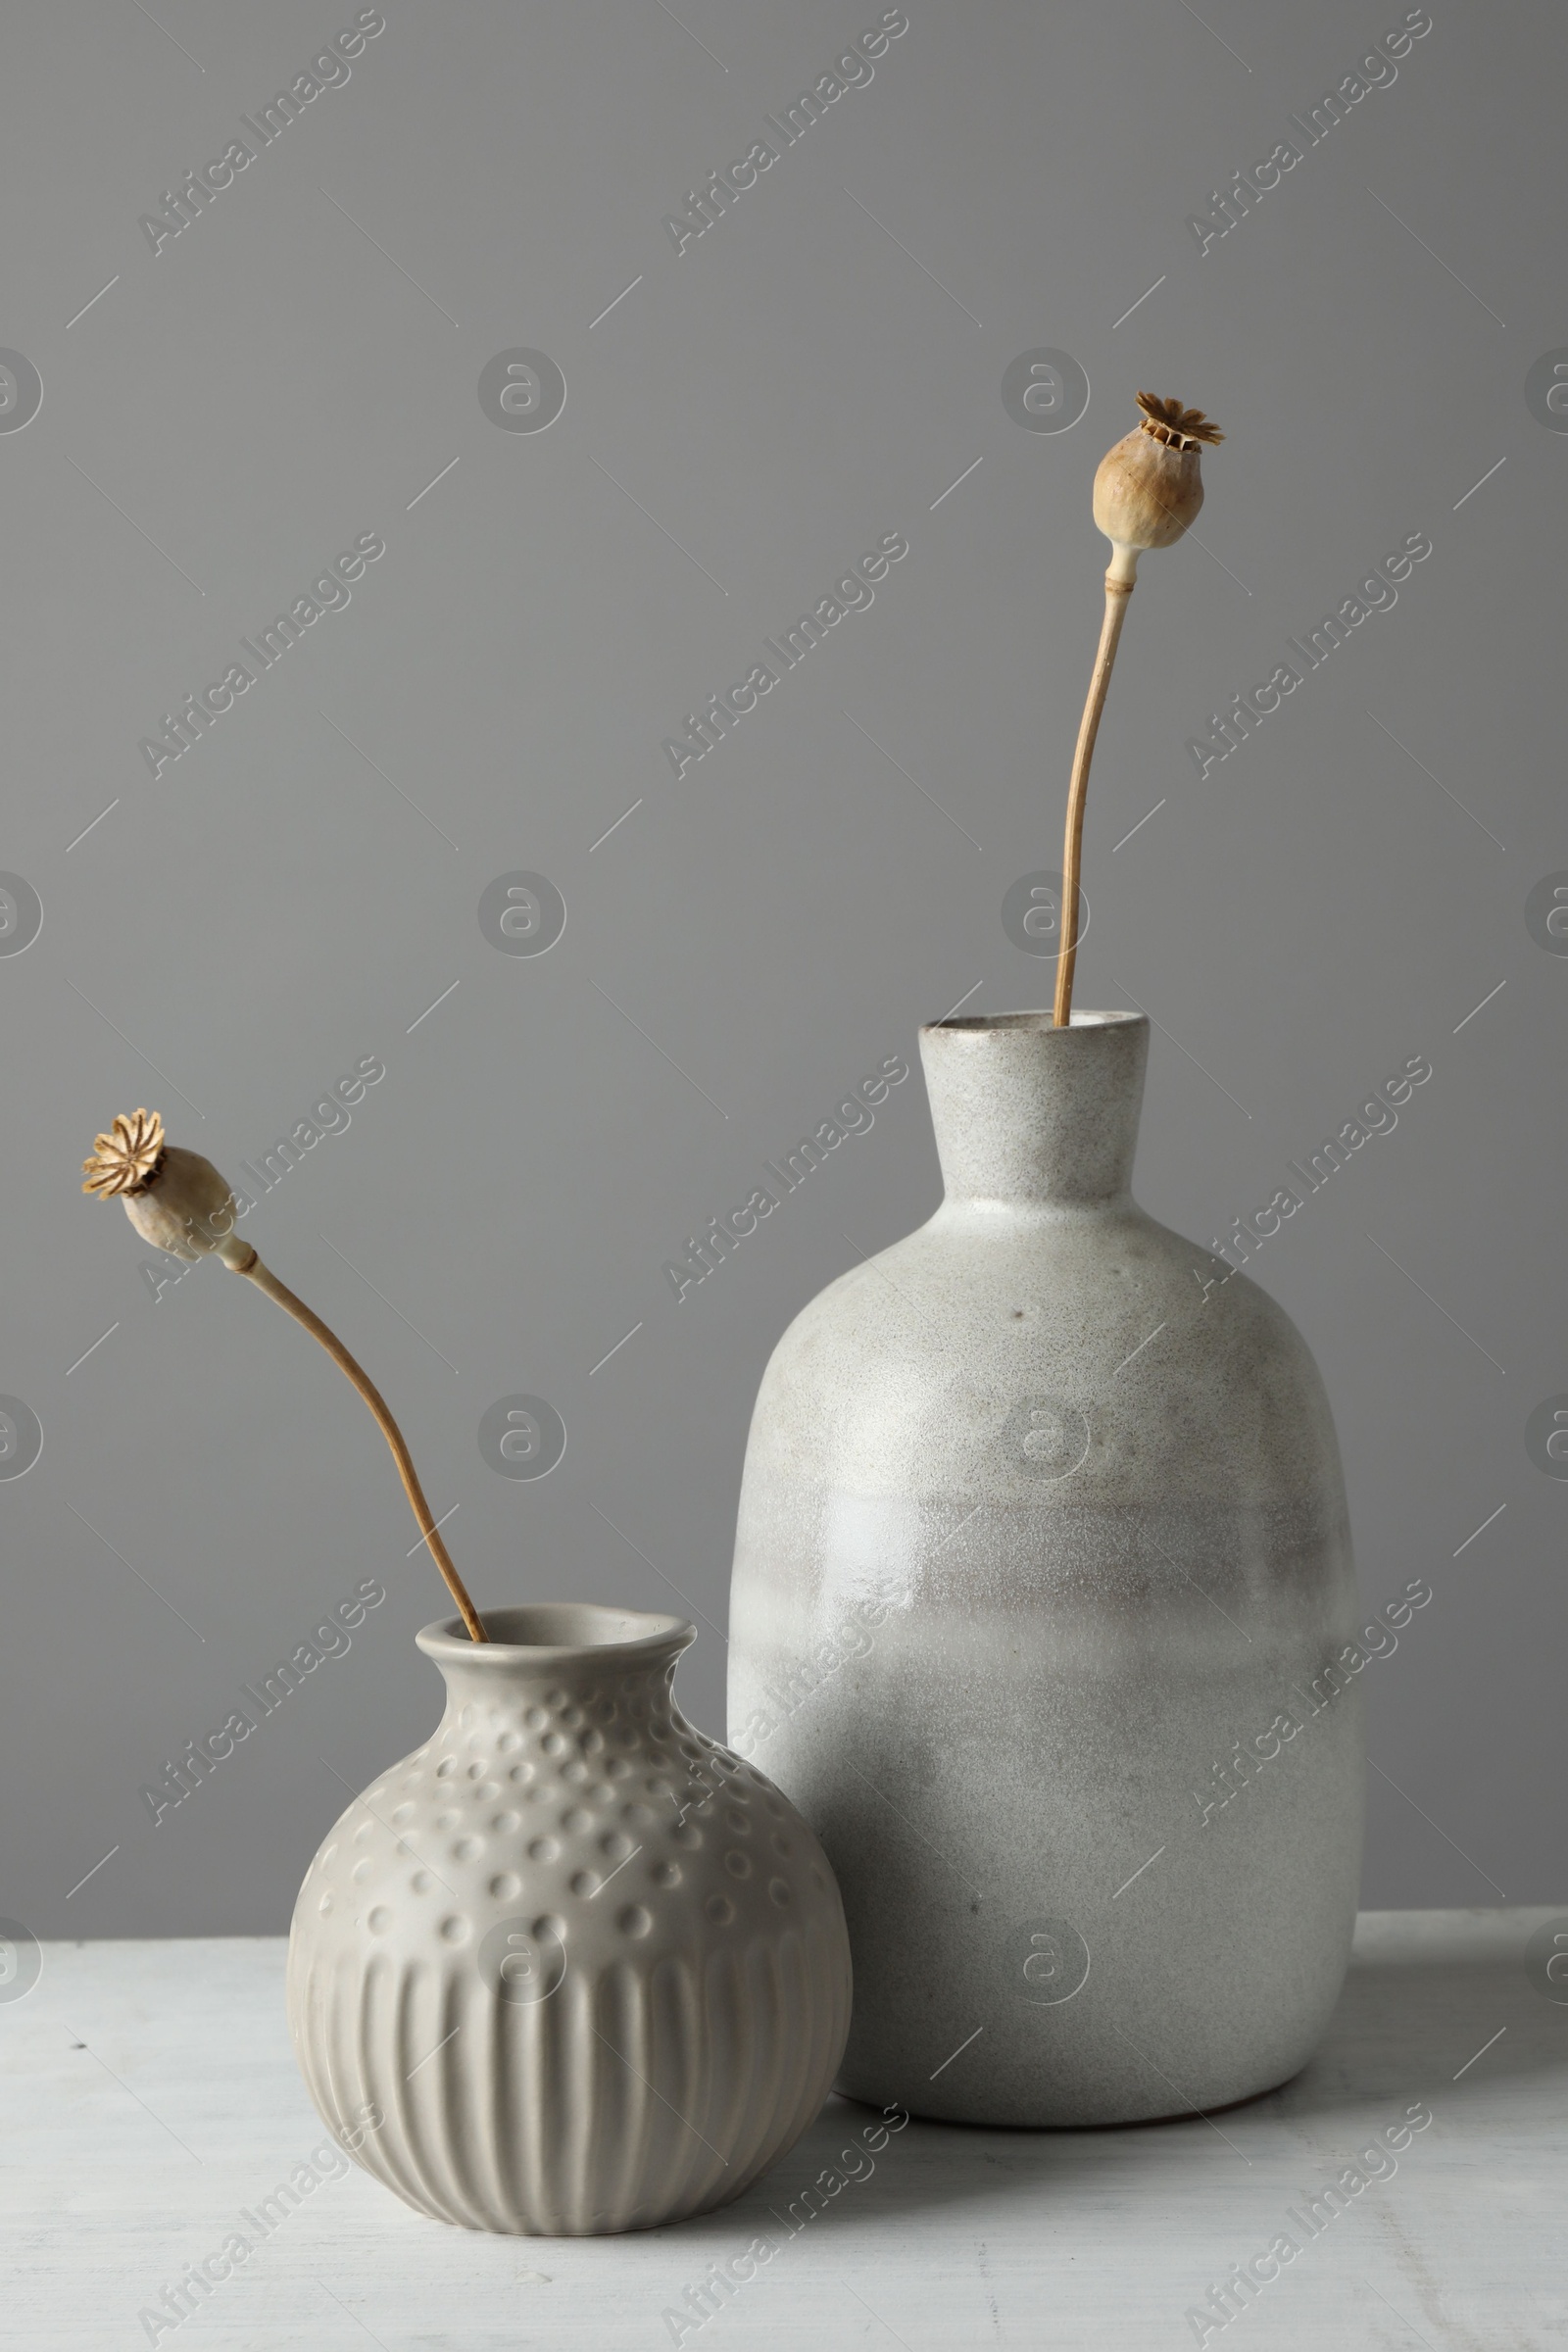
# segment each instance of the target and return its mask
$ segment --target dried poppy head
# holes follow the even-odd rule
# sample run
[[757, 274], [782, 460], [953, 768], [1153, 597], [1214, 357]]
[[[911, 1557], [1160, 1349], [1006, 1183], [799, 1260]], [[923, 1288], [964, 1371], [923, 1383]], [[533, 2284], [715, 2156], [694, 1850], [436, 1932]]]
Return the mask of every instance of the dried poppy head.
[[232, 1191], [213, 1164], [200, 1154], [166, 1143], [160, 1115], [140, 1109], [116, 1117], [109, 1132], [96, 1137], [94, 1153], [84, 1162], [84, 1191], [105, 1199], [120, 1197], [136, 1231], [154, 1247], [190, 1263], [205, 1254], [219, 1254], [232, 1270], [245, 1271], [255, 1259], [255, 1250], [234, 1235], [235, 1204]]
[[[1201, 411], [1140, 391], [1137, 396], [1142, 421], [1106, 454], [1095, 476], [1093, 500], [1095, 521], [1118, 551], [1166, 547], [1181, 538], [1200, 510], [1204, 495], [1200, 466], [1200, 449], [1225, 437]], [[1126, 567], [1130, 574], [1136, 570], [1136, 554]]]

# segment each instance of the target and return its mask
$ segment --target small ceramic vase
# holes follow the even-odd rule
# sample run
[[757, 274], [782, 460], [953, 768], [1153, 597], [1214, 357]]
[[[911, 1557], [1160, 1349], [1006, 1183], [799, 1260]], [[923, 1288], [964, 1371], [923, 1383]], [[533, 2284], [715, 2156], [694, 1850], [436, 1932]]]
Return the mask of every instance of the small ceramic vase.
[[295, 1909], [288, 1958], [288, 2015], [298, 2061], [319, 2115], [361, 2165], [421, 2213], [474, 2230], [554, 2236], [613, 2232], [681, 2221], [737, 2197], [798, 2138], [828, 2093], [848, 2033], [852, 1975], [839, 1890], [813, 1833], [764, 1777], [686, 1722], [670, 1694], [676, 1660], [696, 1635], [681, 1620], [575, 1602], [488, 1611], [489, 1642], [472, 1644], [455, 1618], [416, 1637], [447, 1680], [447, 1709], [433, 1739], [379, 1779], [337, 1822], [308, 1872]]
[[845, 1892], [857, 1999], [841, 2086], [858, 2098], [973, 2124], [1096, 2126], [1218, 2106], [1279, 2083], [1303, 2064], [1329, 2019], [1348, 1961], [1360, 1865], [1364, 1771], [1355, 1588], [1338, 1446], [1323, 1386], [1301, 1335], [1252, 1280], [1146, 1215], [1129, 1191], [1150, 1033], [1145, 1015], [1116, 1011], [956, 1018], [920, 1034], [947, 1198], [927, 1225], [843, 1276], [803, 1311], [775, 1348], [756, 1406], [741, 1500], [731, 1609], [729, 1738], [774, 1776], [820, 1835]]

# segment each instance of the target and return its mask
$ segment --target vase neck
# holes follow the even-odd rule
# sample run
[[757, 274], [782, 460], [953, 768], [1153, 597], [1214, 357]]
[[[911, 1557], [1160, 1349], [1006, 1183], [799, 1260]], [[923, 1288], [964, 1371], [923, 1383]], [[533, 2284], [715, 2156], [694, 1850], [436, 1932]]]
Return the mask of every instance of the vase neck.
[[692, 1626], [680, 1619], [585, 1603], [540, 1603], [484, 1611], [487, 1642], [471, 1642], [458, 1619], [427, 1627], [416, 1635], [417, 1645], [439, 1665], [447, 1685], [449, 1716], [460, 1717], [474, 1704], [484, 1713], [525, 1711], [534, 1706], [590, 1708], [609, 1696], [665, 1705], [677, 1658], [696, 1637]]
[[1148, 1052], [1149, 1022], [1142, 1012], [1074, 1012], [1070, 1028], [1056, 1029], [1049, 1012], [1022, 1012], [954, 1019], [922, 1028], [920, 1046], [948, 1202], [992, 1201], [1058, 1206], [1111, 1205], [1129, 1200]]

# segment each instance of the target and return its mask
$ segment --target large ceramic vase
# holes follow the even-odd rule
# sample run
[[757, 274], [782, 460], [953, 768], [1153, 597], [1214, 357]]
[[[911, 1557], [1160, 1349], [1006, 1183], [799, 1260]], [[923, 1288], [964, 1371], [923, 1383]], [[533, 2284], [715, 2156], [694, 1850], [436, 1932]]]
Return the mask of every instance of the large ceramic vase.
[[842, 2053], [850, 2011], [850, 1964], [841, 1901], [815, 1836], [764, 1777], [686, 1722], [670, 1693], [675, 1664], [694, 1629], [677, 1619], [565, 1602], [487, 1611], [488, 1643], [470, 1643], [457, 1619], [416, 1637], [447, 1680], [447, 1707], [435, 1735], [348, 1806], [311, 1866], [297, 1901], [288, 1953], [288, 2015], [298, 2061], [320, 2117], [358, 2162], [419, 2212], [479, 2230], [552, 2235], [614, 2232], [679, 2221], [733, 2199], [795, 2141], [826, 2097]]
[[1118, 2123], [1217, 2106], [1277, 2084], [1303, 2065], [1331, 2014], [1347, 1963], [1358, 1886], [1364, 1793], [1355, 1590], [1340, 1459], [1324, 1387], [1301, 1336], [1260, 1287], [1146, 1215], [1129, 1192], [1150, 1035], [1143, 1014], [1078, 1012], [1065, 1030], [1033, 1012], [945, 1021], [920, 1037], [947, 1197], [928, 1225], [835, 1282], [796, 1319], [772, 1355], [756, 1407], [742, 1491], [731, 1614], [730, 1740], [766, 1769], [816, 1829], [843, 1887], [855, 1965], [855, 2017], [839, 2086], [858, 2097], [963, 2122], [1040, 2126]]

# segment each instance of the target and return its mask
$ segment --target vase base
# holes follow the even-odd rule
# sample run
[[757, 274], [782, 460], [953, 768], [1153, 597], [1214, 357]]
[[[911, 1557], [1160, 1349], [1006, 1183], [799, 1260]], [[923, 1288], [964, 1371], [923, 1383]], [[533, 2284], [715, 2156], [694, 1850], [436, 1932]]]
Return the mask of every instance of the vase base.
[[695, 2196], [672, 2208], [654, 2205], [626, 2214], [605, 2212], [548, 2220], [516, 2210], [466, 2213], [442, 2210], [410, 2194], [401, 2184], [372, 2170], [370, 2174], [411, 2211], [440, 2227], [478, 2234], [560, 2241], [604, 2236], [633, 2235], [676, 2227], [720, 2211], [747, 2192], [767, 2167], [750, 2169], [735, 2185], [727, 2182], [713, 2193]]
[[833, 2086], [837, 2095], [884, 2112], [897, 2105], [916, 2120], [972, 2129], [1035, 2131], [1082, 2131], [1132, 2128], [1189, 2121], [1250, 2104], [1283, 2088], [1310, 2062], [1311, 2049], [1258, 2070], [1255, 2080], [1222, 2085], [1194, 2102], [1172, 2102], [1170, 2096], [1143, 2098], [1120, 2086], [1102, 2099], [1084, 2096], [1030, 2096], [1026, 2089], [1014, 2096], [965, 2098], [956, 2092], [945, 2098], [931, 2083], [904, 2092], [891, 2091], [884, 2081], [872, 2087], [867, 2081], [843, 2075]]
[[1270, 2068], [1253, 2087], [1238, 2091], [1229, 2089], [1200, 2106], [1130, 2102], [1085, 2112], [1037, 2108], [1025, 2102], [1008, 2103], [1006, 2113], [982, 2101], [955, 2101], [947, 2105], [927, 2094], [885, 2099], [879, 2091], [854, 2087], [844, 2080], [834, 2084], [836, 2095], [886, 2113], [891, 2106], [901, 2106], [913, 2120], [967, 2129], [1067, 2132], [1140, 2128], [1192, 2121], [1247, 2106], [1277, 2091], [1296, 2079], [1307, 2061], [1301, 2060], [1282, 2070]]

